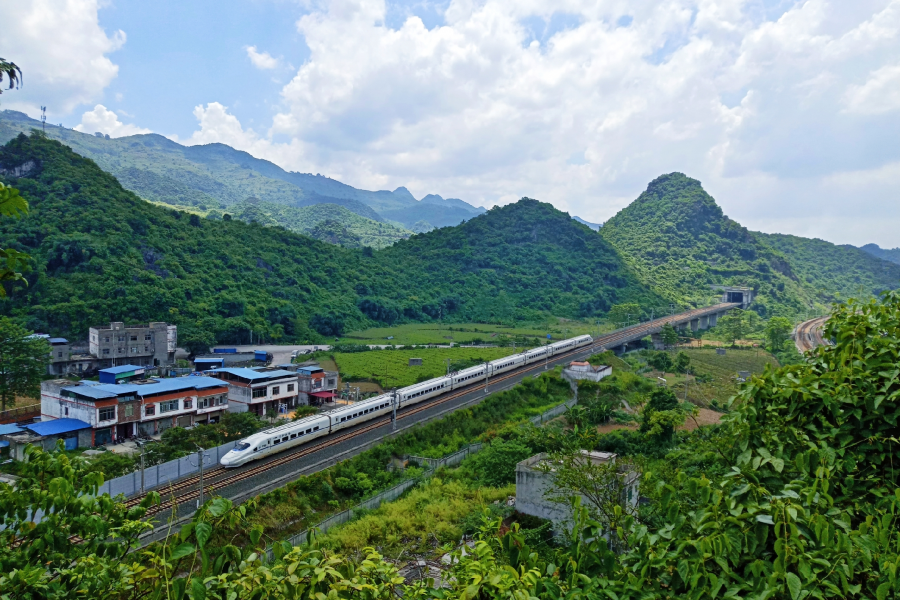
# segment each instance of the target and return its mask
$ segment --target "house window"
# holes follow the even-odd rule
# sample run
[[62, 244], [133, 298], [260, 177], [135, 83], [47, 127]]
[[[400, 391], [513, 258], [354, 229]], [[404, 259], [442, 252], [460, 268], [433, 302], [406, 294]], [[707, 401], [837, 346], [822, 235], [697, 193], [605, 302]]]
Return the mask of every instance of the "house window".
[[70, 408], [66, 407], [64, 409], [64, 415], [67, 416], [69, 415], [69, 409]]
[[184, 402], [184, 409], [191, 409], [192, 407], [192, 399], [185, 399]]
[[295, 388], [295, 385], [293, 384], [288, 384], [287, 387], [287, 391], [289, 392], [293, 392]]
[[155, 405], [150, 404], [152, 405], [149, 405], [145, 406], [145, 416], [151, 416], [155, 415]]
[[123, 342], [126, 341], [126, 337], [124, 336], [119, 336], [118, 339], [119, 342]]
[[318, 388], [322, 387], [322, 380], [320, 379], [315, 379], [317, 380], [313, 380], [313, 387]]
[[328, 382], [328, 386], [331, 387], [335, 386], [336, 383], [334, 379], [329, 379]]
[[105, 407], [99, 409], [99, 420], [102, 421], [110, 420], [115, 418], [115, 407]]
[[226, 395], [222, 395], [218, 397], [217, 405], [222, 405], [227, 403], [227, 397]]
[[119, 348], [118, 351], [118, 353], [124, 353], [125, 349], [123, 348]]
[[131, 335], [130, 338], [131, 341], [137, 341], [137, 335]]
[[102, 352], [104, 355], [108, 355], [110, 351], [108, 350], [110, 349], [103, 349]]
[[252, 391], [252, 398], [257, 398], [266, 397], [266, 389], [264, 388], [259, 388], [261, 389], [256, 389]]
[[131, 350], [132, 353], [136, 353], [137, 351], [137, 347], [132, 347]]
[[134, 413], [134, 406], [130, 404], [128, 404], [124, 406], [124, 416], [127, 417], [132, 417]]
[[276, 386], [272, 388], [272, 395], [274, 396], [279, 394], [280, 392], [280, 386]]
[[175, 411], [179, 409], [179, 401], [177, 400], [173, 400], [159, 403], [160, 409], [160, 414], [167, 412]]
[[108, 336], [104, 338], [104, 340], [106, 343], [110, 342], [110, 337]]
[[59, 351], [61, 352], [58, 352], [58, 357], [60, 357], [60, 359], [63, 355], [63, 352]]
[[145, 341], [149, 341], [151, 340], [151, 336], [148, 334], [147, 333], [144, 337]]

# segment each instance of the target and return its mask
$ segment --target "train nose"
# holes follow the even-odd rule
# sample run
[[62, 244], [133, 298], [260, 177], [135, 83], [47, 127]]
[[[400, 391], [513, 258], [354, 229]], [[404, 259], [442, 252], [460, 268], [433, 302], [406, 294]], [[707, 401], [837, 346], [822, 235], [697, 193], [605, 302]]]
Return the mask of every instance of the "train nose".
[[235, 453], [232, 451], [227, 452], [220, 460], [220, 464], [224, 467], [229, 467], [234, 465], [233, 461]]

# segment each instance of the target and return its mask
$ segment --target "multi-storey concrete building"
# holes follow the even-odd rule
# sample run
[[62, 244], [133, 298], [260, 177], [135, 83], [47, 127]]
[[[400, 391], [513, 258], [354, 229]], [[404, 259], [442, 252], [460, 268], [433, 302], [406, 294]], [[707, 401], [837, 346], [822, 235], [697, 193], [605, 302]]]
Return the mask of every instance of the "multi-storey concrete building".
[[337, 395], [338, 381], [338, 372], [326, 371], [320, 367], [311, 366], [297, 368], [300, 397], [300, 404], [308, 404], [313, 405], [328, 401]]
[[91, 427], [91, 445], [107, 444], [114, 438], [124, 438], [140, 434], [155, 435], [170, 427], [216, 422], [228, 406], [228, 385], [223, 381], [209, 377], [181, 377], [183, 378], [138, 380], [123, 384], [101, 384], [85, 381], [75, 385], [69, 380], [52, 380], [41, 382], [41, 406], [42, 420], [61, 419], [78, 419]]
[[261, 416], [270, 411], [280, 412], [282, 405], [286, 408], [296, 407], [299, 403], [298, 376], [296, 372], [275, 368], [225, 368], [207, 371], [215, 377], [228, 382], [229, 412], [245, 412], [249, 411]]
[[89, 353], [100, 360], [102, 366], [113, 366], [128, 363], [144, 366], [161, 366], [173, 363], [177, 342], [177, 331], [176, 326], [161, 322], [152, 322], [146, 325], [137, 325], [127, 326], [122, 322], [113, 322], [107, 327], [99, 326], [89, 328]]

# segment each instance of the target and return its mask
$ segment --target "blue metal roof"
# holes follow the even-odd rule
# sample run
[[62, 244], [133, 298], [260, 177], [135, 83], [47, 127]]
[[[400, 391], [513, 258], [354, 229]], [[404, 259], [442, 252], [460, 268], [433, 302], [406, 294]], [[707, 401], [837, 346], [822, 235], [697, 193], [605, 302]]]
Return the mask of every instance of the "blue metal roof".
[[129, 372], [137, 370], [144, 370], [145, 367], [134, 365], [124, 365], [107, 368], [99, 370], [100, 373], [104, 373], [117, 374]]
[[297, 372], [301, 372], [305, 374], [310, 374], [320, 372], [324, 372], [324, 369], [320, 367], [300, 367]]
[[245, 368], [225, 368], [223, 369], [216, 369], [211, 372], [216, 373], [226, 373], [250, 380], [254, 380], [267, 379], [288, 376], [296, 376], [296, 373], [289, 371], [280, 369], [272, 371], [261, 372], [253, 369]]
[[62, 389], [94, 399], [104, 399], [113, 398], [125, 394], [136, 394], [140, 396], [146, 396], [194, 389], [199, 390], [227, 386], [227, 382], [209, 377], [199, 377], [195, 376], [156, 380], [152, 383], [142, 384], [102, 384], [90, 386], [75, 386]]
[[224, 358], [195, 358], [193, 363], [217, 363], [221, 364], [224, 363]]
[[13, 424], [0, 424], [0, 435], [6, 435], [16, 433], [23, 431], [23, 429]]
[[38, 422], [23, 427], [38, 435], [56, 435], [91, 428], [90, 424], [77, 419], [67, 418]]
[[67, 339], [65, 338], [49, 338], [49, 343], [54, 344], [67, 344], [69, 343]]
[[80, 396], [96, 400], [114, 398], [121, 394], [126, 392], [125, 388], [130, 386], [110, 384], [98, 384], [96, 385], [82, 385], [64, 388], [63, 390], [71, 392]]

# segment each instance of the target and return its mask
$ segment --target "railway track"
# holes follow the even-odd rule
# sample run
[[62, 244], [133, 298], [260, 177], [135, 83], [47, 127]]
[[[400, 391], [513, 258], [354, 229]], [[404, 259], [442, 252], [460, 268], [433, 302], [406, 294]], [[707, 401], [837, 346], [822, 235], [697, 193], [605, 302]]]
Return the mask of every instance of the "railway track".
[[796, 347], [801, 354], [813, 349], [820, 345], [825, 345], [827, 342], [823, 339], [822, 335], [824, 324], [830, 316], [823, 316], [800, 323], [795, 329], [793, 335]]
[[[298, 460], [322, 450], [340, 444], [391, 423], [390, 417], [382, 417], [349, 432], [278, 456], [265, 462], [249, 465], [243, 468], [229, 469], [216, 465], [203, 473], [203, 494], [250, 479], [269, 470]], [[552, 358], [552, 362], [557, 363], [575, 356], [601, 351], [641, 339], [658, 330], [666, 323], [679, 324], [703, 315], [736, 307], [736, 304], [721, 304], [657, 319], [597, 337], [591, 346], [575, 349]], [[200, 497], [199, 475], [193, 475], [156, 490], [166, 498], [161, 503], [148, 509], [147, 517], [172, 509], [177, 504], [193, 501]], [[399, 421], [472, 393], [484, 382], [478, 382], [459, 390], [454, 390], [430, 402], [398, 412], [397, 417]], [[541, 369], [543, 364], [538, 362], [489, 380], [489, 385], [493, 386], [528, 372]], [[142, 494], [128, 500], [124, 503], [130, 507], [139, 504], [146, 494]]]

